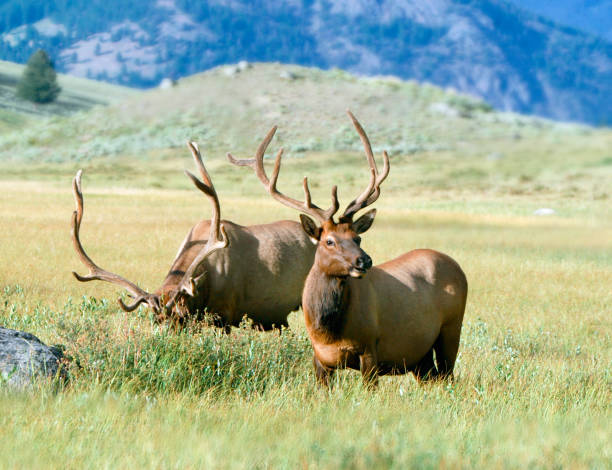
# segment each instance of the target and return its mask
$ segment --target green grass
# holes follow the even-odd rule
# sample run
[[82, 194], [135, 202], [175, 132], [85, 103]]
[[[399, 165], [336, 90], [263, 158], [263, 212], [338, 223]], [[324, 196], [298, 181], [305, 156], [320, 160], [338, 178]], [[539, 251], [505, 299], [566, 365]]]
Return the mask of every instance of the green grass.
[[[285, 85], [274, 78], [282, 66], [257, 66], [238, 78], [258, 93], [277, 85], [274, 104], [251, 98], [262, 110], [257, 116], [236, 86], [236, 101], [227, 97], [220, 70], [187, 80], [173, 92], [154, 91], [121, 105], [68, 118], [55, 118], [3, 137], [10, 145], [2, 150], [0, 258], [0, 325], [36, 333], [44, 342], [65, 347], [70, 384], [41, 384], [25, 394], [0, 389], [0, 468], [140, 468], [610, 468], [612, 464], [612, 289], [612, 210], [610, 192], [612, 134], [608, 130], [577, 127], [469, 108], [470, 117], [437, 117], [427, 113], [428, 104], [447, 96], [438, 89], [382, 80], [362, 80], [343, 73], [294, 69], [302, 77]], [[197, 220], [210, 217], [209, 203], [180, 172], [194, 165], [182, 139], [189, 134], [198, 140], [220, 197], [223, 217], [245, 225], [298, 216], [269, 198], [250, 170], [233, 168], [222, 159], [225, 151], [248, 156], [271, 122], [279, 122], [282, 144], [310, 142], [302, 152], [292, 148], [282, 167], [278, 188], [297, 198], [302, 175], [309, 174], [315, 202], [327, 203], [331, 184], [339, 184], [340, 202], [346, 204], [366, 183], [365, 160], [342, 109], [354, 98], [359, 104], [355, 110], [377, 147], [397, 145], [391, 160], [391, 172], [376, 206], [380, 211], [372, 229], [363, 236], [363, 246], [377, 264], [416, 247], [430, 247], [450, 254], [465, 270], [470, 286], [455, 382], [419, 386], [411, 376], [383, 377], [377, 391], [366, 390], [354, 370], [337, 374], [330, 392], [316, 387], [311, 364], [312, 352], [300, 311], [289, 315], [290, 329], [279, 335], [240, 328], [227, 335], [203, 325], [192, 324], [180, 332], [153, 323], [147, 309], [125, 314], [115, 303], [121, 291], [104, 283], [77, 283], [69, 272], [83, 272], [69, 239], [69, 220], [74, 206], [69, 185], [76, 169], [83, 166], [84, 214], [81, 239], [94, 261], [153, 290], [160, 284], [184, 235]], [[305, 97], [320, 96], [299, 109], [291, 88], [300, 85]], [[408, 108], [420, 106], [425, 114], [413, 113], [400, 124], [393, 121]], [[539, 207], [552, 207], [556, 215], [541, 218], [532, 214]], [[290, 108], [277, 119], [266, 114], [284, 103]], [[80, 152], [98, 139], [102, 146], [91, 153]], [[129, 135], [148, 135], [153, 140], [130, 141]], [[412, 98], [392, 104], [400, 92]], [[270, 78], [255, 88], [257, 74]], [[330, 90], [341, 90], [347, 96], [332, 97]], [[183, 133], [173, 144], [163, 139]], [[207, 100], [228, 106], [205, 107]], [[367, 87], [384, 105], [364, 93]]]

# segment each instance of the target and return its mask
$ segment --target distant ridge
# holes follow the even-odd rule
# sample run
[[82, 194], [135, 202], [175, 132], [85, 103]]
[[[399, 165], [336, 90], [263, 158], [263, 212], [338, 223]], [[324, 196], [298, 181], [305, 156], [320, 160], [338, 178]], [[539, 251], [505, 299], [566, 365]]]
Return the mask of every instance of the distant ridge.
[[393, 75], [448, 87], [483, 98], [498, 109], [539, 115], [561, 120], [586, 122], [599, 125], [612, 123], [612, 45], [607, 41], [549, 21], [503, 0], [353, 0], [335, 1], [327, 0], [279, 2], [268, 0], [245, 0], [194, 2], [187, 0], [159, 0], [155, 3], [75, 0], [61, 6], [41, 4], [34, 0], [8, 0], [0, 9], [0, 58], [23, 62], [36, 47], [44, 47], [55, 57], [59, 71], [139, 87], [156, 86], [164, 77], [179, 78], [220, 65], [241, 60], [292, 63], [327, 69], [337, 67], [362, 75]]
[[531, 11], [564, 25], [570, 26], [588, 33], [605, 38], [607, 41], [612, 42], [612, 0], [509, 0], [527, 10]]

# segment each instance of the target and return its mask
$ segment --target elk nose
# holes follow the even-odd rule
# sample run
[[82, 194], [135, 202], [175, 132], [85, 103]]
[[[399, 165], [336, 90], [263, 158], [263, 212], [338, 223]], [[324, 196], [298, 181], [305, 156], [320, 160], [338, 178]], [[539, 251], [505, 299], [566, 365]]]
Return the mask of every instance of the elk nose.
[[356, 267], [360, 269], [366, 270], [370, 268], [372, 265], [372, 261], [370, 257], [366, 254], [364, 254], [357, 259], [356, 263]]

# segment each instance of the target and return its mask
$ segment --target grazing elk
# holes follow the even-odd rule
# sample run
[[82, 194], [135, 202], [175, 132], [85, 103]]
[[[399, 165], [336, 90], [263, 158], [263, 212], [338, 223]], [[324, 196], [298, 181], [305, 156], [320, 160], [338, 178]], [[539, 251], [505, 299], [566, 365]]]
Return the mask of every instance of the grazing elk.
[[303, 228], [317, 248], [314, 263], [307, 277], [302, 298], [306, 326], [313, 346], [315, 372], [319, 381], [327, 385], [331, 374], [335, 369], [346, 367], [360, 370], [367, 383], [375, 384], [380, 374], [399, 374], [413, 372], [418, 380], [451, 377], [457, 353], [467, 294], [467, 280], [459, 265], [447, 255], [428, 249], [411, 251], [383, 264], [373, 267], [371, 259], [360, 247], [360, 235], [369, 229], [377, 211], [372, 209], [354, 221], [355, 213], [378, 200], [381, 184], [389, 173], [389, 156], [384, 152], [384, 165], [382, 173], [378, 171], [367, 135], [353, 115], [348, 113], [363, 143], [371, 174], [368, 186], [346, 209], [336, 223], [333, 218], [339, 207], [336, 186], [332, 190], [332, 206], [325, 211], [312, 203], [307, 178], [303, 179], [304, 203], [283, 195], [276, 188], [283, 149], [277, 155], [271, 179], [265, 178], [261, 157], [254, 167], [271, 196], [283, 204], [318, 219], [319, 226], [308, 216], [300, 214]]
[[[184, 171], [193, 182], [211, 201], [213, 209], [212, 220], [201, 220], [190, 230], [179, 249], [171, 268], [160, 288], [154, 293], [148, 293], [127, 279], [98, 267], [84, 251], [79, 233], [83, 212], [83, 197], [81, 187], [82, 169], [78, 171], [73, 181], [73, 190], [76, 206], [72, 219], [71, 233], [74, 247], [81, 260], [89, 270], [89, 275], [83, 276], [72, 272], [79, 281], [103, 280], [116, 284], [126, 289], [135, 300], [128, 306], [119, 298], [119, 304], [123, 310], [131, 312], [143, 302], [153, 309], [159, 322], [168, 318], [180, 324], [189, 316], [196, 316], [206, 310], [214, 315], [216, 325], [224, 327], [229, 332], [230, 326], [237, 326], [245, 314], [252, 320], [254, 326], [266, 330], [287, 325], [287, 314], [299, 308], [304, 281], [313, 262], [315, 250], [298, 222], [286, 220], [262, 225], [242, 226], [220, 218], [220, 206], [216, 191], [202, 160], [197, 144], [189, 142], [189, 147], [202, 178], [202, 182], [188, 171]], [[258, 150], [257, 158], [262, 158], [265, 148], [274, 135], [272, 131]]]

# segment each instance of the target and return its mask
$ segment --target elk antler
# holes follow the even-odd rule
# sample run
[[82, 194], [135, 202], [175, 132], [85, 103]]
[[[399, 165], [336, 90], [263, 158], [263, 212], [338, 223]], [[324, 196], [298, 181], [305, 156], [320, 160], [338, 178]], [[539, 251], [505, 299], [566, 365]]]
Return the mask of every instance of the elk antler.
[[203, 182], [197, 179], [197, 177], [187, 170], [185, 170], [185, 174], [189, 177], [196, 187], [206, 194], [210, 200], [213, 206], [213, 212], [211, 220], [211, 225], [209, 241], [211, 238], [218, 241], [220, 230], [223, 230], [220, 223], [220, 203], [215, 189], [211, 179], [204, 165], [197, 143], [193, 142], [188, 142], [188, 146], [191, 152], [202, 178]]
[[380, 194], [380, 186], [389, 174], [389, 158], [387, 152], [383, 151], [384, 166], [381, 174], [379, 174], [368, 137], [359, 122], [348, 109], [347, 112], [362, 141], [366, 155], [370, 168], [371, 175], [369, 184], [361, 194], [349, 204], [340, 219], [341, 222], [350, 222], [356, 212], [374, 203], [378, 198]]
[[254, 159], [237, 159], [229, 153], [227, 155], [228, 160], [233, 164], [239, 166], [248, 166], [253, 169], [272, 197], [280, 202], [284, 205], [314, 217], [322, 223], [331, 219], [338, 209], [339, 205], [337, 195], [337, 186], [333, 186], [332, 191], [332, 206], [325, 211], [312, 203], [310, 191], [308, 185], [308, 181], [305, 176], [303, 180], [303, 187], [305, 198], [304, 202], [289, 197], [281, 193], [277, 190], [276, 185], [278, 178], [283, 150], [282, 147], [277, 153], [273, 171], [270, 180], [266, 175], [263, 162], [264, 154], [278, 127], [274, 126], [268, 133], [258, 148]]
[[160, 297], [156, 294], [151, 294], [143, 290], [135, 284], [120, 276], [105, 270], [96, 265], [85, 252], [81, 243], [79, 234], [81, 222], [83, 214], [83, 197], [81, 187], [81, 180], [82, 170], [79, 170], [73, 180], [73, 192], [76, 205], [76, 209], [72, 216], [71, 235], [74, 247], [83, 264], [89, 269], [89, 275], [82, 276], [73, 271], [73, 274], [78, 281], [85, 282], [96, 280], [101, 280], [122, 286], [135, 298], [134, 302], [127, 306], [121, 298], [117, 299], [123, 311], [130, 312], [136, 309], [141, 303], [145, 302], [157, 313], [161, 312]]
[[211, 200], [213, 207], [213, 211], [210, 226], [209, 236], [205, 246], [192, 262], [189, 267], [185, 272], [176, 292], [166, 304], [166, 309], [170, 309], [177, 300], [180, 293], [185, 293], [191, 296], [195, 294], [197, 283], [203, 275], [196, 276], [196, 272], [205, 258], [214, 252], [229, 245], [229, 239], [226, 233], [224, 226], [220, 221], [220, 203], [215, 189], [211, 179], [204, 165], [197, 143], [188, 141], [188, 145], [200, 174], [203, 181], [200, 181], [197, 177], [187, 170], [185, 170], [185, 174], [189, 177], [196, 187], [202, 191]]

